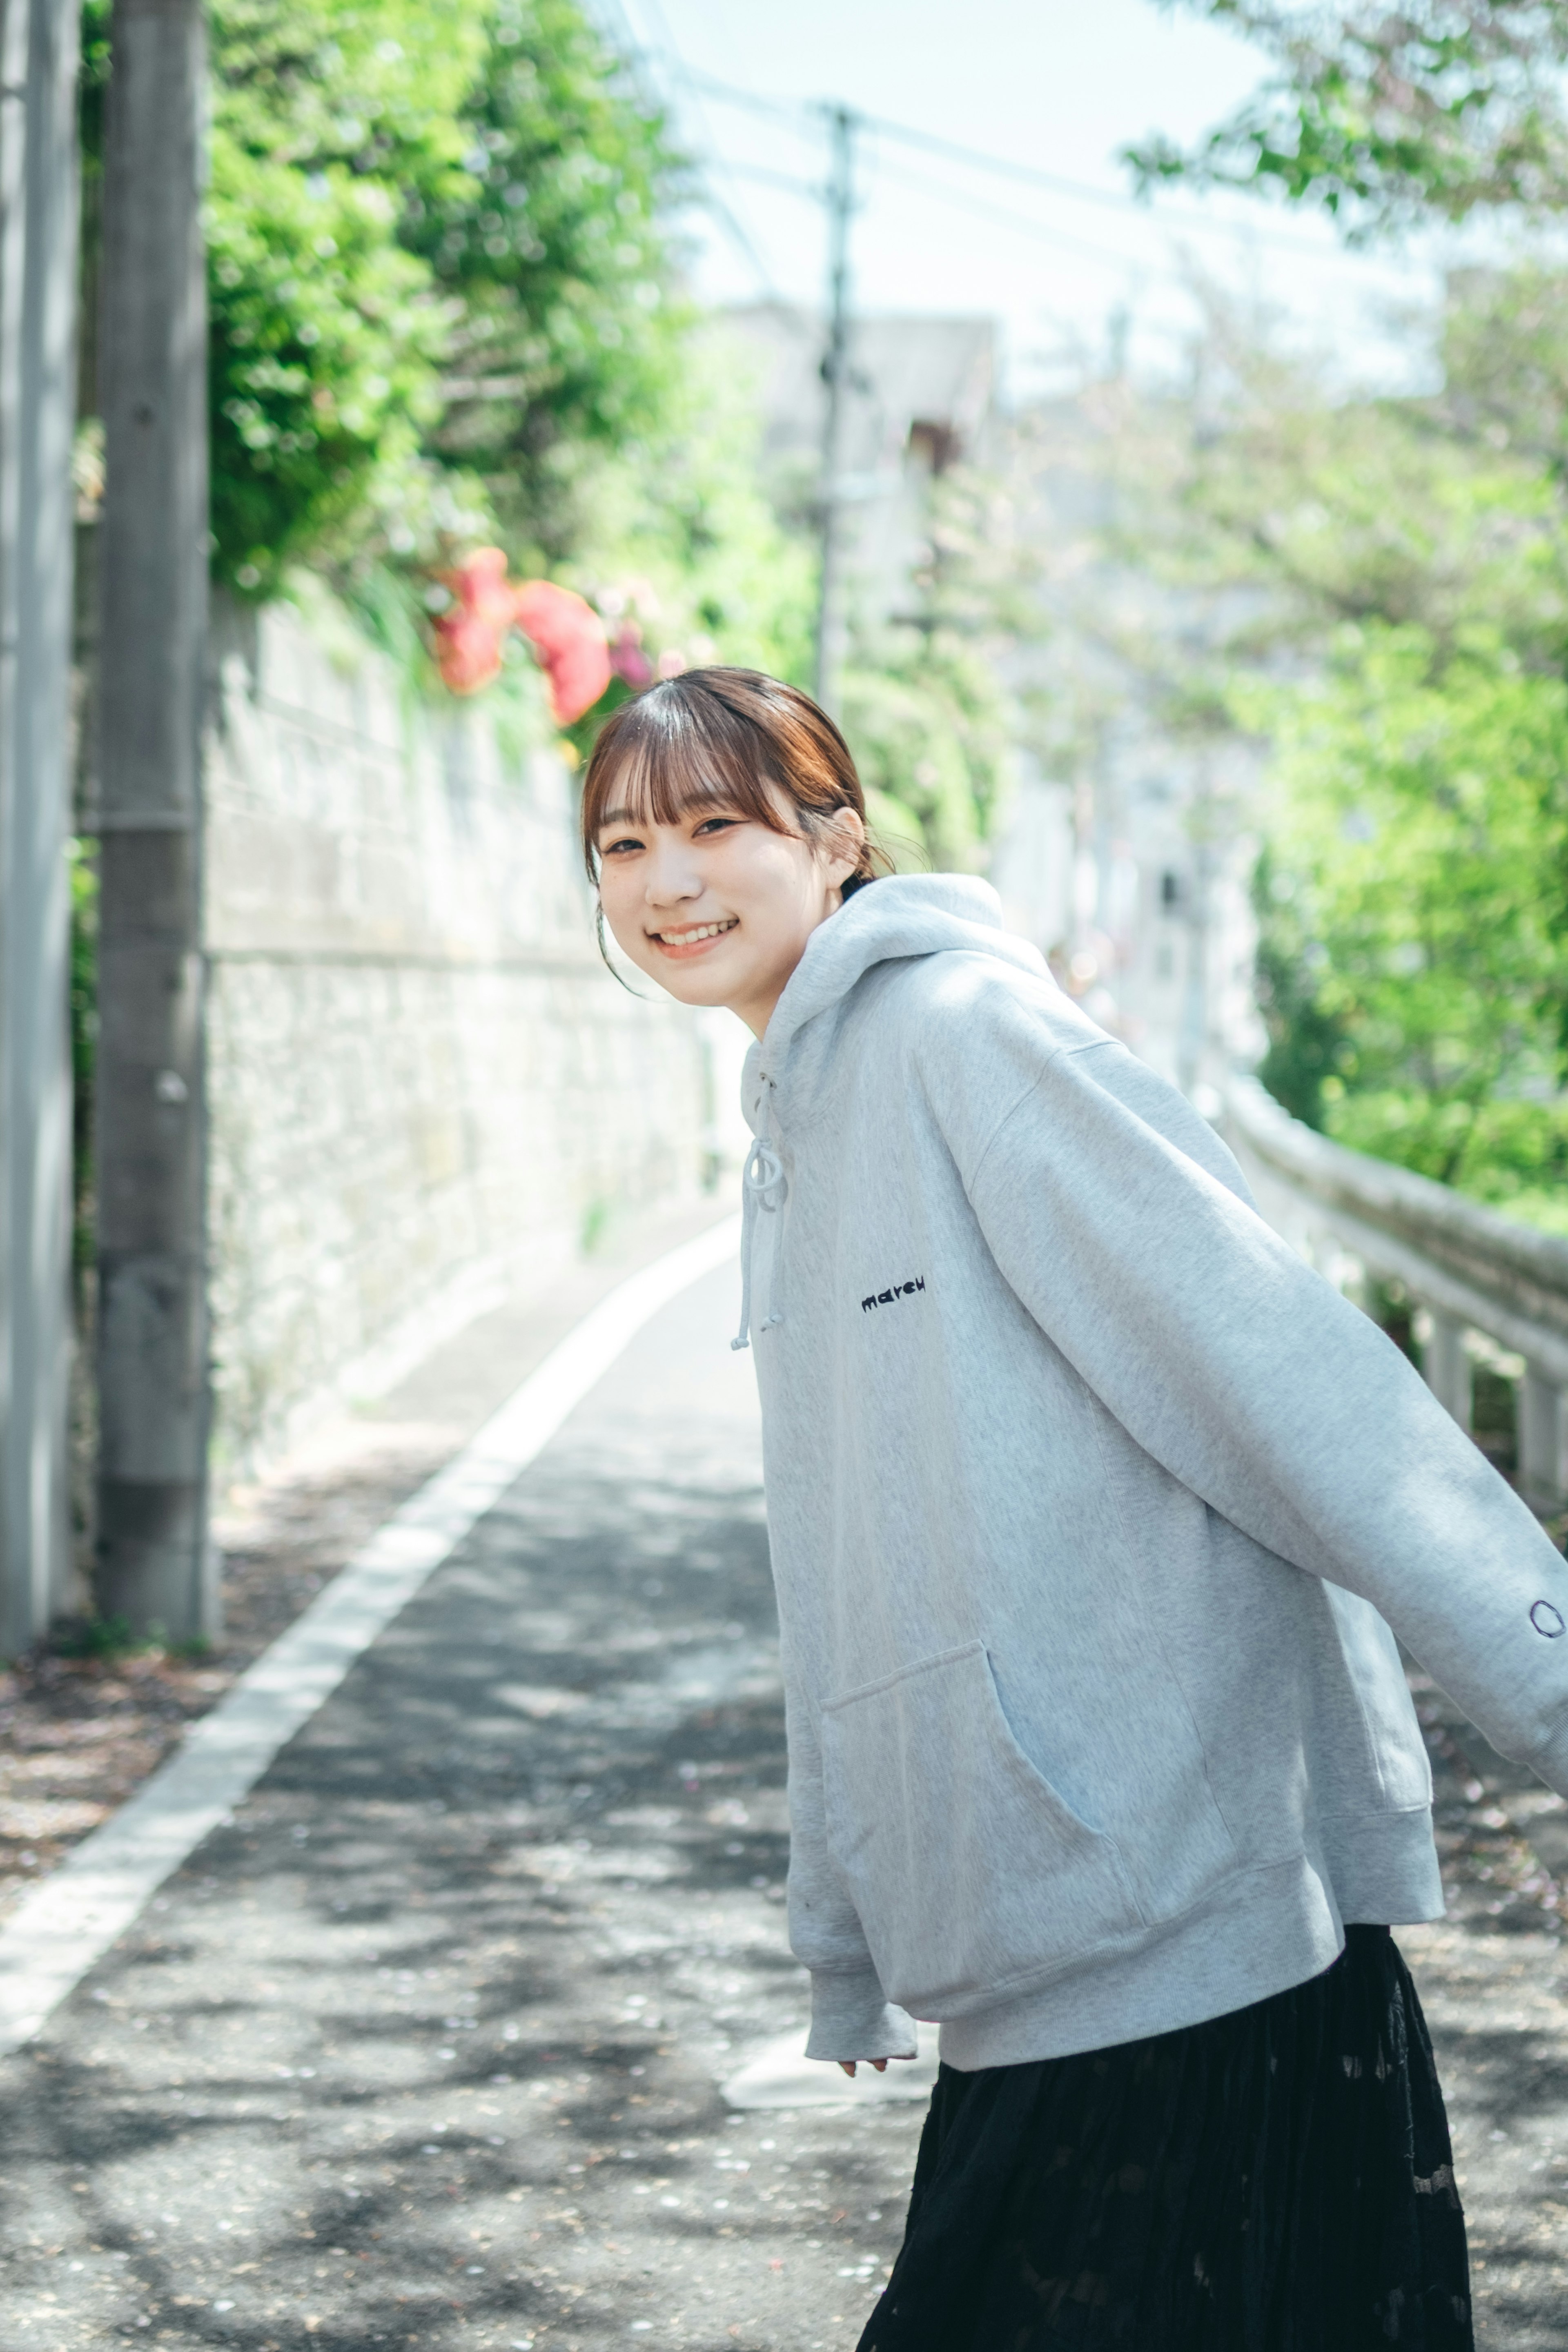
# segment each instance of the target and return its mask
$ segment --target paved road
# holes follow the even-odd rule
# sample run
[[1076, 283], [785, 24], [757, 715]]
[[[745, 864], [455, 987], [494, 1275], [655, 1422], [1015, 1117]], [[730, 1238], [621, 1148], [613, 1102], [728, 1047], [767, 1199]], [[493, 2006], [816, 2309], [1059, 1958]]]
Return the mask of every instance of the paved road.
[[[719, 2089], [757, 2046], [804, 2021], [805, 1987], [784, 1946], [782, 1717], [749, 1363], [726, 1347], [734, 1279], [719, 1275], [664, 1313], [219, 1832], [58, 2016], [44, 2042], [0, 2068], [0, 2345], [14, 2352], [135, 2341], [287, 2352], [306, 2345], [600, 2351], [638, 2340], [710, 2352], [826, 2352], [852, 2344], [896, 2246], [921, 2111], [908, 2103], [731, 2113]], [[1431, 1695], [1457, 1916], [1411, 1939], [1449, 2077], [1479, 2256], [1486, 2352], [1568, 2347], [1568, 1991], [1551, 1878], [1514, 1831], [1520, 1805]]]

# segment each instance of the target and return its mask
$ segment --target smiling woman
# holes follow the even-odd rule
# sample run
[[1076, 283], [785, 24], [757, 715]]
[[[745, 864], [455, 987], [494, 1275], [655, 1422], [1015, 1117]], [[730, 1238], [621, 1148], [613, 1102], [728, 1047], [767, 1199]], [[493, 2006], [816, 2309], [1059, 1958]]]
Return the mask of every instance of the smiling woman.
[[855, 766], [838, 729], [802, 695], [752, 672], [688, 672], [625, 706], [602, 733], [585, 785], [584, 854], [625, 954], [685, 1003], [730, 1006], [751, 1025], [738, 1349], [753, 1346], [787, 1699], [791, 1947], [813, 1976], [809, 2057], [856, 2070], [916, 2055], [916, 2019], [940, 2023], [940, 2060], [901, 2252], [858, 2352], [1473, 2352], [1464, 2229], [1444, 2107], [1416, 1994], [1389, 1927], [1442, 1915], [1426, 1758], [1394, 1633], [1499, 1747], [1568, 1793], [1568, 1571], [1547, 1538], [1396, 1349], [1258, 1218], [1234, 1159], [1192, 1106], [1085, 1017], [973, 876], [874, 876]]
[[584, 855], [609, 927], [625, 954], [684, 1003], [730, 1006], [760, 1037], [812, 931], [885, 864], [867, 834], [863, 793], [849, 749], [832, 720], [799, 691], [758, 673], [729, 667], [685, 672], [622, 708], [601, 732], [585, 782], [583, 807]]

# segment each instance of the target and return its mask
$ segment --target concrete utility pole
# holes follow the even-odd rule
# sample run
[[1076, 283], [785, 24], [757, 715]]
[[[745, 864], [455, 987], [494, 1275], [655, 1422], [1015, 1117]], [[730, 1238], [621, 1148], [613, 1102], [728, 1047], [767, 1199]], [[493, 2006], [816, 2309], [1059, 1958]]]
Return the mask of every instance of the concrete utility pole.
[[101, 851], [98, 1144], [100, 1435], [98, 1597], [101, 1612], [183, 1638], [216, 1631], [217, 1596], [209, 1557], [206, 1487], [209, 1391], [205, 1230], [204, 964], [201, 932], [201, 738], [207, 605], [208, 535], [205, 268], [201, 217], [205, 56], [202, 0], [114, 0], [106, 144], [101, 358], [107, 491], [100, 533], [100, 753]]
[[842, 508], [842, 429], [845, 395], [848, 388], [848, 277], [849, 235], [853, 206], [853, 142], [857, 119], [851, 110], [837, 104], [826, 110], [831, 136], [831, 174], [826, 194], [829, 225], [828, 339], [821, 370], [826, 391], [822, 450], [819, 589], [816, 634], [815, 691], [817, 701], [832, 713], [844, 649]]
[[0, 1654], [26, 1647], [70, 1596], [68, 1441], [71, 1086], [68, 1032], [69, 876], [65, 856], [70, 819], [68, 713], [74, 518], [70, 465], [74, 426], [78, 179], [76, 97], [79, 12], [70, 0], [0, 0]]

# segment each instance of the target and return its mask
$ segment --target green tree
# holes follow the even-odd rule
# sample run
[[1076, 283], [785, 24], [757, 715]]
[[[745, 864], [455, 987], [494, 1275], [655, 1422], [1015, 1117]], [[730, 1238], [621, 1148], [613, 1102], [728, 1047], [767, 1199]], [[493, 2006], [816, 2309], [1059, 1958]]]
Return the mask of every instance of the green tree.
[[460, 109], [486, 58], [487, 25], [471, 0], [379, 0], [374, 8], [334, 0], [216, 0], [211, 20], [213, 110], [208, 203], [212, 471], [216, 572], [256, 594], [270, 593], [291, 564], [312, 557], [342, 558], [355, 544], [371, 512], [413, 506], [398, 537], [410, 538], [425, 520], [417, 479], [421, 442], [441, 415], [439, 369], [456, 322], [426, 265], [399, 243], [400, 218], [411, 203], [460, 202], [472, 182]]
[[1281, 866], [1268, 844], [1258, 855], [1252, 879], [1252, 898], [1258, 935], [1255, 978], [1256, 996], [1269, 1043], [1257, 1073], [1265, 1088], [1294, 1117], [1318, 1130], [1324, 1128], [1329, 1101], [1342, 1097], [1342, 1050], [1345, 1038], [1343, 1009], [1322, 1002], [1319, 992], [1327, 953], [1303, 920], [1302, 888], [1296, 873]]
[[1479, 209], [1505, 206], [1550, 215], [1568, 205], [1568, 121], [1562, 75], [1568, 59], [1568, 10], [1560, 0], [1414, 0], [1400, 9], [1363, 5], [1325, 11], [1278, 0], [1185, 0], [1195, 11], [1254, 41], [1274, 62], [1274, 71], [1236, 113], [1188, 151], [1156, 134], [1126, 152], [1144, 186], [1169, 180], [1246, 187], [1319, 205], [1341, 220], [1353, 237], [1433, 216], [1458, 221]]
[[981, 863], [983, 845], [1005, 788], [1008, 741], [1004, 706], [993, 667], [982, 652], [947, 629], [933, 628], [913, 638], [905, 631], [862, 642], [842, 677], [843, 724], [853, 745], [878, 831], [898, 863], [927, 864], [935, 870], [974, 870]]
[[432, 445], [447, 463], [479, 472], [503, 532], [552, 564], [576, 550], [581, 454], [658, 439], [678, 400], [688, 312], [672, 296], [668, 215], [686, 191], [683, 166], [575, 0], [495, 0], [484, 67], [471, 83], [462, 113], [468, 172], [430, 193], [412, 191], [401, 224], [401, 238], [458, 303], [443, 386], [445, 411]]
[[[1260, 753], [1261, 776], [1242, 817], [1266, 843], [1255, 879], [1258, 1002], [1269, 1040], [1260, 1075], [1288, 1108], [1337, 1136], [1536, 1216], [1552, 1215], [1548, 1192], [1568, 1122], [1561, 1104], [1568, 884], [1563, 793], [1568, 790], [1568, 486], [1551, 455], [1561, 444], [1550, 274], [1532, 268], [1459, 277], [1417, 362], [1442, 382], [1416, 397], [1349, 397], [1299, 352], [1287, 354], [1257, 320], [1213, 297], [1186, 384], [1088, 386], [1079, 431], [1102, 479], [1094, 563], [1075, 545], [1059, 549], [1078, 627], [1137, 674], [1176, 742], [1193, 727], [1241, 729]], [[1510, 371], [1510, 348], [1536, 355], [1534, 366]]]
[[698, 323], [683, 338], [680, 368], [663, 394], [657, 427], [619, 446], [581, 441], [562, 457], [561, 478], [576, 520], [573, 552], [563, 574], [601, 605], [613, 630], [627, 625], [653, 659], [665, 653], [689, 666], [714, 659], [758, 667], [804, 685], [809, 671], [816, 572], [810, 546], [778, 518], [761, 488], [761, 423], [752, 384], [723, 327]]
[[[1568, 643], [1568, 277], [1547, 247], [1501, 266], [1454, 273], [1433, 341], [1439, 387], [1415, 399], [1237, 403], [1183, 491], [1191, 541], [1247, 552], [1266, 608], [1293, 615], [1292, 652], [1320, 667], [1312, 683], [1232, 699], [1272, 740], [1268, 850], [1258, 872], [1259, 992], [1271, 1042], [1263, 1075], [1289, 1107], [1346, 1139], [1568, 1231], [1568, 1010], [1567, 692]], [[1142, 177], [1243, 186], [1328, 209], [1353, 239], [1402, 225], [1495, 211], [1547, 223], [1568, 205], [1568, 9], [1558, 0], [1419, 0], [1403, 11], [1310, 12], [1270, 0], [1193, 0], [1201, 12], [1260, 43], [1275, 68], [1253, 99], [1188, 152], [1155, 138], [1131, 155]]]
[[1278, 801], [1272, 833], [1274, 879], [1289, 876], [1288, 907], [1316, 971], [1303, 1011], [1333, 1039], [1320, 1089], [1330, 1130], [1456, 1183], [1474, 1173], [1487, 1106], [1501, 1095], [1554, 1095], [1561, 1082], [1568, 996], [1568, 684], [1525, 669], [1495, 632], [1476, 630], [1447, 655], [1421, 630], [1373, 625], [1341, 634], [1323, 680], [1283, 695], [1241, 694], [1242, 709], [1272, 736]]
[[[449, 541], [505, 529], [536, 553], [561, 554], [565, 541], [548, 466], [575, 442], [632, 436], [656, 425], [680, 324], [668, 293], [668, 216], [679, 173], [660, 126], [574, 0], [213, 0], [208, 233], [214, 557], [216, 573], [256, 597], [274, 593], [292, 564], [429, 560]], [[88, 0], [82, 121], [89, 242], [101, 157], [103, 94], [111, 68], [109, 0]]]

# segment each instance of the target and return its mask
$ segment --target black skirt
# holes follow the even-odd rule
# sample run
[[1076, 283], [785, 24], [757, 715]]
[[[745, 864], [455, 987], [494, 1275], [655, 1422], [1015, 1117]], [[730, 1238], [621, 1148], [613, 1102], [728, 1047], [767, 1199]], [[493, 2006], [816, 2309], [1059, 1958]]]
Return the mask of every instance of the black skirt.
[[1441, 2091], [1415, 1987], [1387, 1928], [1351, 1926], [1345, 1953], [1322, 1975], [1286, 1992], [1199, 2026], [1093, 2053], [965, 2074], [942, 2067], [921, 2143], [904, 2242], [889, 2283], [860, 2339], [860, 2352], [1473, 2352], [1466, 2240]]

